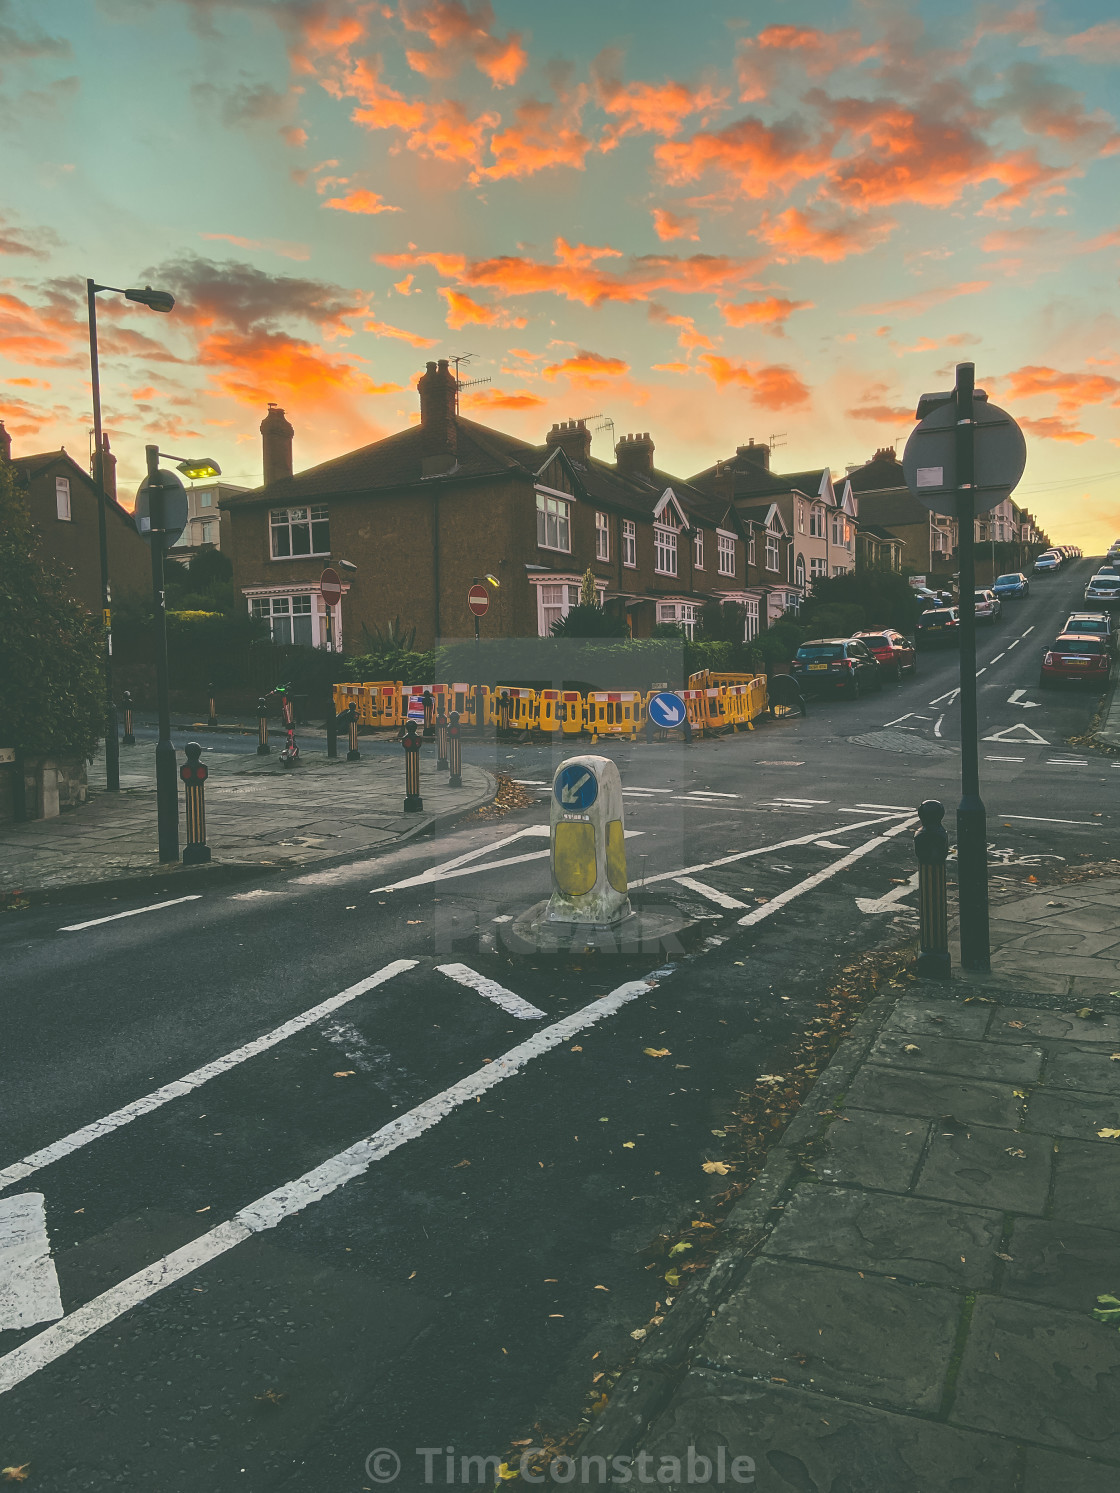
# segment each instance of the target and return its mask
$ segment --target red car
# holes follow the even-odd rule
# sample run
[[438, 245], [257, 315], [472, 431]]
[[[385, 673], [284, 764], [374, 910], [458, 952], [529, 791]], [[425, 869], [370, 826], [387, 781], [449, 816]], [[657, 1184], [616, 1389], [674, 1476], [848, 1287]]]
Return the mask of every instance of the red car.
[[1112, 661], [1107, 639], [1100, 636], [1068, 633], [1058, 637], [1044, 655], [1040, 672], [1039, 687], [1044, 688], [1064, 682], [1076, 682], [1087, 683], [1101, 690], [1110, 682]]
[[912, 642], [896, 630], [887, 628], [861, 632], [853, 635], [863, 641], [886, 675], [900, 681], [904, 672], [916, 675], [916, 652]]

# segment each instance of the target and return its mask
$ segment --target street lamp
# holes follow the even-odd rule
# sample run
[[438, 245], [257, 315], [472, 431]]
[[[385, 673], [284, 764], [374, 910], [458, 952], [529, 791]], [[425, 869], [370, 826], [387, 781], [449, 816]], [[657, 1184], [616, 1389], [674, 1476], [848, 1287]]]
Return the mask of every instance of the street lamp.
[[99, 380], [95, 295], [102, 291], [112, 291], [161, 313], [169, 313], [174, 307], [174, 296], [148, 287], [119, 290], [87, 279], [87, 307], [90, 351], [92, 400], [95, 444], [93, 477], [97, 493], [100, 569], [104, 638], [104, 666], [106, 697], [106, 788], [110, 791], [119, 791], [119, 749], [112, 675], [111, 593], [109, 574], [106, 505], [107, 501], [104, 485], [104, 455]]
[[163, 453], [154, 444], [145, 447], [147, 476], [137, 493], [136, 521], [139, 532], [148, 539], [151, 552], [159, 726], [156, 753], [157, 825], [160, 863], [179, 861], [178, 816], [178, 791], [176, 777], [176, 752], [171, 739], [165, 593], [165, 548], [181, 533], [187, 518], [186, 492], [180, 479], [171, 471], [159, 470], [160, 456], [178, 463], [178, 469], [188, 476], [220, 476], [220, 466], [210, 458], [186, 459]]

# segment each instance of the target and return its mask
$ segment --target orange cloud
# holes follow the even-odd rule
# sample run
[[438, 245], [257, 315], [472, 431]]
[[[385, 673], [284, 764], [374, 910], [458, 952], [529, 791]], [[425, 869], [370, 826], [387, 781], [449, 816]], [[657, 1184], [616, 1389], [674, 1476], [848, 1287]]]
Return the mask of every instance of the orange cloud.
[[310, 257], [310, 249], [307, 245], [269, 239], [258, 240], [230, 234], [210, 233], [203, 232], [199, 235], [203, 240], [227, 242], [237, 247], [253, 250], [265, 250], [296, 261], [307, 261]]
[[527, 324], [527, 319], [523, 317], [514, 318], [504, 309], [478, 303], [466, 294], [447, 287], [439, 287], [438, 293], [446, 299], [448, 307], [446, 321], [449, 328], [457, 330], [469, 325], [524, 328]]
[[774, 217], [765, 214], [759, 226], [752, 231], [755, 236], [775, 250], [779, 263], [810, 256], [827, 263], [839, 262], [850, 255], [868, 252], [888, 237], [897, 225], [893, 219], [839, 218], [834, 213], [790, 208]]
[[338, 210], [354, 214], [373, 215], [385, 212], [402, 212], [400, 207], [386, 204], [380, 194], [361, 188], [352, 190], [344, 196], [331, 198], [322, 204], [326, 208]]
[[[1100, 374], [1064, 373], [1045, 366], [1027, 365], [1005, 376], [1005, 397], [1010, 400], [1046, 395], [1056, 395], [1058, 410], [1065, 412], [1074, 412], [1089, 404], [1101, 403], [1120, 393], [1120, 380]], [[1120, 398], [1112, 398], [1112, 403], [1120, 407]]]
[[663, 371], [686, 374], [692, 371], [689, 364], [681, 362], [670, 362], [651, 365], [652, 371]]
[[678, 343], [682, 348], [689, 349], [699, 348], [714, 349], [715, 345], [711, 338], [696, 328], [694, 318], [681, 314], [670, 314], [664, 307], [652, 302], [649, 308], [649, 319], [679, 328]]
[[410, 274], [398, 281], [393, 283], [393, 288], [400, 294], [406, 296], [410, 295], [414, 276]]
[[896, 300], [857, 307], [860, 314], [905, 316], [918, 314], [957, 296], [977, 293], [988, 288], [990, 281], [968, 281], [955, 286], [938, 287]]
[[461, 402], [474, 409], [489, 410], [525, 410], [545, 405], [546, 399], [527, 391], [513, 391], [509, 392], [494, 388], [471, 390], [461, 396]]
[[881, 404], [868, 404], [849, 409], [845, 412], [850, 418], [886, 424], [896, 425], [901, 421], [914, 424], [914, 410], [909, 407], [890, 406]]
[[421, 348], [427, 348], [437, 345], [438, 339], [425, 337], [374, 319], [363, 323], [364, 329], [379, 337], [394, 339], [403, 341], [414, 347]]
[[719, 107], [728, 93], [705, 84], [697, 88], [675, 81], [660, 83], [639, 82], [625, 83], [620, 78], [621, 52], [612, 48], [601, 53], [591, 67], [598, 104], [614, 122], [608, 126], [598, 144], [601, 151], [610, 151], [626, 136], [648, 133], [669, 137], [677, 133], [686, 118], [693, 113], [705, 113]]
[[1085, 62], [1105, 64], [1120, 62], [1120, 22], [1110, 21], [1096, 24], [1084, 31], [1062, 37], [1040, 34], [1031, 38], [1032, 42], [1050, 55], [1072, 55]]
[[502, 130], [496, 130], [489, 140], [489, 149], [494, 158], [493, 164], [478, 167], [471, 180], [490, 179], [523, 178], [545, 169], [560, 166], [582, 170], [592, 142], [578, 129], [584, 94], [580, 92], [570, 98], [551, 103], [533, 99], [525, 99], [516, 107], [514, 122]]
[[37, 388], [47, 390], [52, 387], [49, 381], [27, 377], [6, 378], [5, 383], [9, 386], [31, 388]]
[[654, 227], [658, 237], [663, 241], [678, 239], [688, 239], [699, 242], [699, 235], [697, 231], [698, 219], [695, 215], [678, 215], [666, 209], [656, 208], [652, 212]]
[[772, 410], [792, 409], [810, 402], [810, 392], [794, 370], [782, 365], [760, 365], [741, 362], [710, 353], [702, 353], [697, 362], [717, 387], [736, 385], [748, 391], [753, 401], [763, 407]]
[[1041, 438], [1080, 444], [1095, 439], [1090, 433], [1080, 430], [1057, 417], [1047, 417], [1035, 419], [1020, 417], [1018, 423], [1031, 435]]
[[629, 372], [629, 365], [621, 359], [605, 356], [581, 349], [573, 356], [556, 363], [545, 366], [542, 372], [545, 379], [554, 380], [560, 376], [565, 376], [573, 382], [586, 387], [601, 387], [611, 379], [622, 377]]
[[654, 157], [669, 182], [675, 184], [694, 181], [714, 170], [725, 176], [744, 197], [765, 198], [822, 175], [829, 169], [832, 139], [812, 139], [802, 127], [789, 122], [770, 127], [756, 117], [746, 117], [715, 132], [701, 131], [686, 141], [669, 141], [655, 148]]
[[825, 32], [815, 28], [776, 23], [765, 28], [754, 38], [749, 38], [740, 43], [735, 60], [741, 101], [759, 101], [768, 97], [782, 67], [792, 63], [801, 75], [818, 75], [831, 72], [840, 65], [855, 66], [870, 58], [881, 54], [881, 46], [863, 44], [859, 33], [853, 30]]
[[0, 292], [0, 346], [7, 361], [35, 366], [81, 366], [85, 356], [81, 350], [82, 326], [65, 302], [57, 299], [43, 307], [35, 307], [13, 294]]
[[320, 79], [323, 87], [335, 97], [354, 97], [359, 101], [350, 116], [353, 121], [370, 130], [397, 128], [411, 132], [422, 128], [428, 118], [428, 108], [422, 100], [406, 100], [400, 93], [380, 81], [381, 57], [361, 58], [339, 78], [328, 77]]
[[256, 330], [246, 334], [214, 333], [204, 337], [199, 346], [199, 360], [210, 368], [209, 379], [216, 391], [254, 408], [275, 399], [277, 394], [316, 408], [328, 407], [337, 396], [369, 396], [401, 391], [401, 384], [376, 384], [350, 360], [332, 355], [313, 344], [285, 333]]
[[736, 328], [748, 325], [760, 325], [781, 334], [790, 315], [796, 310], [813, 308], [814, 303], [806, 301], [795, 301], [771, 296], [760, 300], [736, 304], [720, 303], [719, 310], [728, 324]]
[[402, 4], [400, 16], [407, 30], [426, 35], [433, 47], [432, 51], [408, 50], [406, 55], [410, 68], [426, 76], [442, 78], [453, 76], [465, 60], [471, 60], [494, 87], [513, 86], [529, 62], [519, 34], [513, 31], [504, 39], [494, 35], [494, 12], [488, 0], [480, 0], [472, 6], [453, 0], [419, 0], [419, 3]]

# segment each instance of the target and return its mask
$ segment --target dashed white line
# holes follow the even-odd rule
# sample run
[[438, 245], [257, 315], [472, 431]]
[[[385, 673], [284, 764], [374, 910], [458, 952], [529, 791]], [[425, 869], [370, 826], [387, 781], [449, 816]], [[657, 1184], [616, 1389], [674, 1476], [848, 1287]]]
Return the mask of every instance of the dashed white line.
[[1025, 630], [1024, 633], [1019, 636], [1022, 638], [1026, 638], [1029, 634], [1035, 630], [1034, 625], [1032, 625]]
[[689, 790], [687, 795], [691, 797], [712, 798], [739, 799], [742, 796], [738, 794], [720, 792], [709, 790]]
[[200, 900], [203, 894], [189, 894], [181, 897], [99, 918], [61, 927], [57, 931], [80, 931], [87, 928], [134, 916], [159, 910], [193, 900]]
[[863, 803], [859, 803], [854, 807], [858, 810], [867, 810], [896, 811], [910, 814], [915, 812], [913, 805], [904, 806]]
[[1020, 639], [1016, 639], [1008, 644], [1008, 651], [1019, 645]]
[[677, 883], [693, 891], [717, 905], [730, 910], [744, 909], [747, 904], [703, 882], [688, 876], [679, 876], [675, 878]]
[[985, 755], [985, 761], [998, 761], [1020, 763], [1024, 762], [1025, 758], [1019, 757], [1007, 756]]
[[993, 657], [989, 662], [993, 664], [1001, 659], [1005, 656], [1005, 652], [1001, 652], [1001, 653]]
[[543, 1019], [547, 1014], [497, 982], [480, 974], [465, 964], [452, 963], [436, 967], [437, 971], [454, 981], [475, 991], [515, 1017], [527, 1020]]
[[[733, 853], [711, 862], [696, 864], [660, 873], [647, 877], [644, 884], [648, 886], [657, 882], [676, 879], [683, 875], [704, 872], [747, 859], [785, 849], [814, 843], [820, 837], [821, 831], [814, 831], [801, 836], [764, 846]], [[835, 827], [835, 832], [850, 832], [882, 823], [883, 819], [879, 817], [848, 825]], [[908, 808], [905, 813], [910, 816], [914, 811]], [[856, 810], [840, 810], [840, 812], [860, 812]]]
[[1004, 813], [995, 817], [1009, 819], [1036, 822], [1056, 823], [1101, 828], [1103, 824], [1093, 821], [1077, 821], [1059, 818], [1049, 818], [1041, 816], [1020, 815]]
[[976, 671], [976, 677], [978, 677], [987, 671], [987, 666], [984, 666], [977, 670]]
[[934, 727], [934, 736], [940, 738], [942, 734], [941, 728], [944, 718], [944, 713], [938, 717]]

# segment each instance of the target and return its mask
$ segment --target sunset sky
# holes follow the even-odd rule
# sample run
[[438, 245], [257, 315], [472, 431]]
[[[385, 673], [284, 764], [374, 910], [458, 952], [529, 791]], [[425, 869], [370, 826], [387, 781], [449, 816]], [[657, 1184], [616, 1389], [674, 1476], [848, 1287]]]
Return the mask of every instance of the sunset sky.
[[[617, 433], [650, 430], [660, 466], [686, 477], [749, 439], [779, 438], [775, 468], [844, 467], [907, 437], [918, 394], [951, 385], [955, 361], [974, 360], [978, 382], [1025, 427], [1029, 462], [1016, 498], [1039, 516], [1053, 539], [1099, 553], [1120, 531], [1120, 125], [1108, 105], [1120, 96], [1120, 23], [1113, 0], [1012, 4], [704, 0], [494, 0], [0, 0], [0, 409], [18, 454], [64, 446], [85, 464], [90, 412], [83, 280], [171, 289], [179, 301], [170, 317], [100, 296], [103, 404], [126, 502], [142, 474], [144, 442], [217, 457], [231, 482], [260, 483], [259, 422], [272, 399], [295, 426], [297, 470], [379, 438], [416, 418], [415, 380], [427, 358], [474, 355], [462, 375], [492, 380], [463, 396], [464, 414], [538, 442], [556, 419], [609, 416]], [[592, 450], [610, 460], [610, 429], [601, 430]]]

